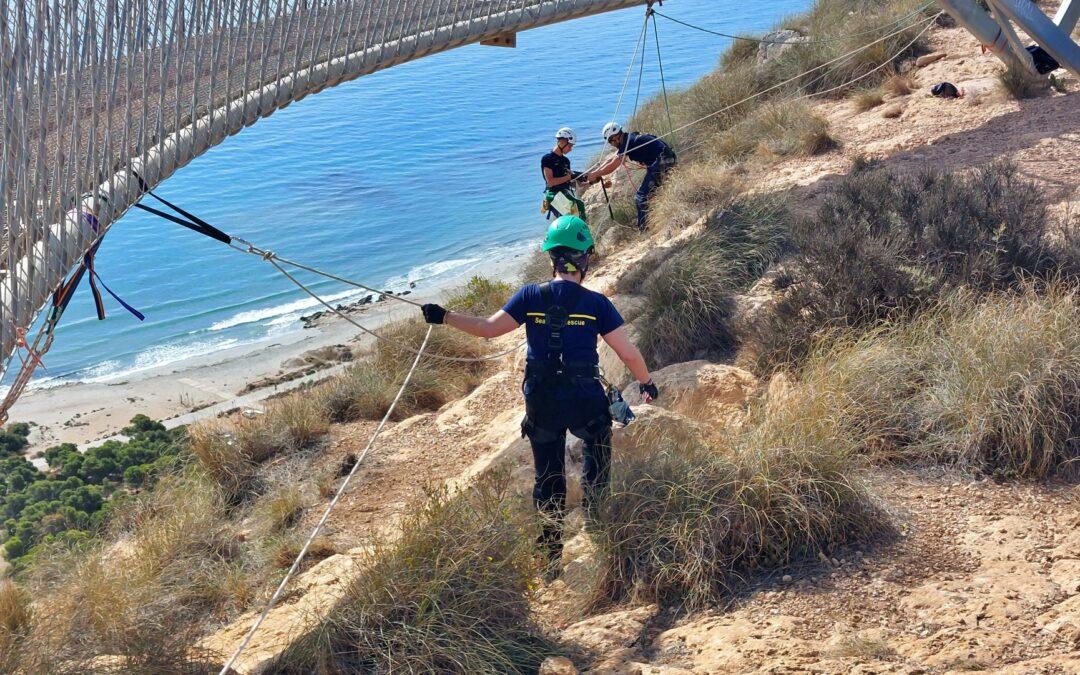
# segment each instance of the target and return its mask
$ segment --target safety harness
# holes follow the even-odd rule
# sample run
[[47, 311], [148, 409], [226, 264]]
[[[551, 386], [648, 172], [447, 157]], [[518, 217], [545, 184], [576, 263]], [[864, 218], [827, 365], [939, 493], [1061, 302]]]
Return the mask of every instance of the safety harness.
[[[533, 379], [539, 389], [538, 396], [526, 397], [526, 416], [522, 423], [522, 435], [541, 442], [555, 439], [560, 435], [554, 431], [538, 427], [535, 420], [538, 406], [548, 405], [556, 389], [569, 386], [580, 380], [602, 381], [599, 365], [589, 363], [575, 363], [566, 361], [564, 351], [564, 333], [572, 311], [579, 302], [584, 290], [579, 284], [569, 284], [570, 293], [563, 304], [556, 303], [551, 282], [540, 284], [539, 288], [543, 302], [545, 324], [549, 329], [546, 360], [529, 360], [526, 365], [526, 379]], [[612, 419], [609, 412], [605, 409], [605, 413], [588, 422], [583, 428], [569, 430], [576, 436], [585, 440], [601, 438], [604, 434], [609, 433]]]

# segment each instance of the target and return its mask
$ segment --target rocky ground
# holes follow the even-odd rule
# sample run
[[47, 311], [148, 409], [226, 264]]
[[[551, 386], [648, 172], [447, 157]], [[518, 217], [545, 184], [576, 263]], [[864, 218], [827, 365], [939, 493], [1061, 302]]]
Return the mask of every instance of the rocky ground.
[[[1080, 497], [1075, 486], [1001, 484], [957, 474], [877, 468], [865, 476], [898, 529], [890, 538], [758, 580], [729, 606], [691, 615], [652, 606], [623, 607], [582, 619], [566, 581], [557, 581], [544, 592], [540, 612], [561, 637], [581, 650], [577, 663], [551, 661], [542, 672], [642, 673], [944, 673], [951, 672], [1080, 673]], [[818, 103], [841, 149], [814, 158], [750, 163], [746, 183], [792, 190], [793, 207], [806, 213], [859, 156], [901, 169], [970, 167], [1003, 157], [1017, 162], [1024, 174], [1045, 186], [1062, 211], [1075, 202], [1080, 163], [1080, 83], [1071, 75], [1064, 78], [1070, 91], [1017, 102], [997, 93], [994, 77], [1001, 66], [961, 28], [932, 32], [932, 47], [945, 56], [913, 71], [916, 89], [861, 114], [847, 100]], [[300, 576], [236, 667], [239, 672], [254, 672], [333, 607], [371, 535], [391, 533], [405, 505], [429, 485], [462, 483], [490, 466], [509, 465], [525, 494], [531, 473], [529, 449], [520, 437], [520, 353], [497, 364], [498, 372], [463, 400], [396, 424], [381, 438], [328, 524], [327, 535], [343, 553], [322, 560]], [[724, 364], [677, 364], [657, 376], [666, 409], [642, 406], [640, 430], [652, 422], [709, 425], [739, 411], [748, 397], [783, 388], [782, 381], [759, 385], [750, 374]], [[589, 286], [613, 295], [617, 279], [657, 248], [694, 234], [692, 229], [634, 243], [590, 277]], [[329, 476], [346, 470], [363, 451], [376, 425], [367, 422], [338, 426], [318, 469]], [[203, 647], [225, 653], [237, 643], [255, 616], [246, 615], [205, 639]], [[965, 89], [965, 99], [944, 100], [927, 97], [930, 86], [946, 78]], [[579, 537], [566, 553], [568, 581], [588, 562], [588, 551]], [[612, 378], [624, 381], [608, 354], [604, 361]], [[616, 448], [635, 428], [617, 434]], [[305, 516], [313, 525], [322, 507]], [[633, 298], [615, 298], [624, 309]]]

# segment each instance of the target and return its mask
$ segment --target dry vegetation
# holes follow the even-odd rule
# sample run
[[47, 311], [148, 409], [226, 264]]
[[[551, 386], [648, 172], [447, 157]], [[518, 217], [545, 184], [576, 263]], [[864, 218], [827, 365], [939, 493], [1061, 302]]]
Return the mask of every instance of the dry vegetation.
[[276, 673], [434, 672], [445, 673], [534, 673], [544, 657], [554, 651], [553, 644], [536, 622], [532, 605], [538, 568], [533, 557], [534, 521], [519, 498], [511, 497], [510, 483], [505, 475], [489, 475], [462, 492], [452, 495], [437, 490], [411, 511], [393, 542], [377, 542], [363, 565], [365, 570], [349, 589], [347, 598], [311, 637], [296, 643], [269, 670]]
[[[885, 62], [916, 36], [914, 27], [750, 104], [732, 104], [869, 42], [864, 32], [913, 13], [919, 2], [819, 0], [808, 14], [783, 24], [826, 42], [795, 45], [759, 69], [755, 42], [736, 41], [715, 72], [671, 98], [675, 126], [732, 105], [679, 137], [682, 163], [654, 200], [650, 226], [681, 230], [706, 217], [703, 232], [619, 281], [619, 292], [642, 295], [639, 343], [653, 368], [689, 358], [732, 355], [762, 374], [787, 369], [795, 384], [786, 396], [756, 401], [739, 427], [705, 436], [658, 432], [640, 435], [636, 446], [615, 455], [612, 488], [588, 529], [601, 558], [593, 604], [652, 599], [696, 609], [725, 602], [755, 577], [849, 544], [888, 537], [893, 528], [859, 478], [874, 463], [942, 464], [1003, 479], [1076, 478], [1080, 459], [1080, 313], [1077, 303], [1080, 245], [1076, 221], [1052, 218], [1039, 191], [1005, 163], [970, 172], [898, 175], [862, 166], [834, 187], [815, 217], [795, 217], [777, 195], [746, 194], [744, 164], [827, 151], [834, 143], [824, 120], [785, 96], [795, 91], [852, 94], [844, 84]], [[427, 327], [417, 320], [387, 328], [384, 341], [340, 378], [274, 402], [263, 415], [193, 429], [192, 455], [181, 469], [115, 512], [103, 539], [42, 556], [21, 586], [0, 581], [0, 672], [87, 672], [104, 656], [135, 672], [199, 672], [208, 666], [191, 647], [209, 624], [233, 617], [262, 599], [299, 549], [295, 524], [318, 495], [327, 497], [326, 476], [312, 475], [312, 460], [332, 423], [379, 419], [386, 413]], [[532, 558], [536, 524], [503, 475], [487, 476], [460, 494], [434, 493], [410, 508], [394, 540], [376, 542], [348, 596], [313, 636], [295, 644], [273, 667], [273, 672], [531, 672], [544, 656], [559, 651], [533, 616], [538, 564]], [[399, 418], [434, 409], [466, 393], [490, 373], [484, 364], [424, 360], [395, 415]], [[737, 340], [733, 319], [736, 299], [783, 258], [786, 272], [773, 283], [779, 300]], [[912, 91], [912, 78], [886, 69], [860, 82], [852, 103], [864, 111]], [[511, 288], [477, 279], [448, 304], [462, 311], [485, 315], [502, 306]], [[481, 343], [451, 331], [436, 331], [429, 350], [448, 357], [482, 356]], [[606, 209], [590, 217], [605, 254], [637, 235], [608, 217]], [[630, 125], [662, 133], [669, 125], [661, 101], [648, 101]], [[634, 209], [627, 190], [612, 194], [616, 221], [632, 222]], [[537, 254], [524, 272], [527, 282], [551, 278], [548, 257]], [[842, 649], [872, 657], [886, 647], [860, 641]], [[329, 542], [319, 541], [311, 560], [334, 553]], [[920, 51], [918, 41], [900, 57]]]

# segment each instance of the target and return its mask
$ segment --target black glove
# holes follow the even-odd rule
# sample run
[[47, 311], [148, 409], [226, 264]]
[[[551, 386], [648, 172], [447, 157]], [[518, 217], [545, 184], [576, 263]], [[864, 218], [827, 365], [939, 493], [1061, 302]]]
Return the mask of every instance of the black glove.
[[639, 393], [643, 396], [648, 395], [652, 400], [659, 399], [659, 392], [657, 387], [650, 378], [650, 381], [644, 384], [639, 384]]
[[446, 316], [447, 310], [438, 304], [431, 303], [422, 305], [421, 310], [427, 323], [432, 324], [443, 324]]

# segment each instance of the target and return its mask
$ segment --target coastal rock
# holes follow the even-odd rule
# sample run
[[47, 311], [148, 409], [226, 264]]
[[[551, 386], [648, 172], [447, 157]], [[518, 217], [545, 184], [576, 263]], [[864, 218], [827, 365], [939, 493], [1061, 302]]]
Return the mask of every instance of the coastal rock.
[[563, 638], [584, 648], [599, 654], [607, 654], [617, 649], [630, 647], [637, 641], [643, 630], [645, 625], [659, 610], [655, 603], [630, 609], [619, 610], [606, 614], [597, 615], [571, 625], [562, 632]]
[[570, 659], [563, 657], [549, 657], [542, 662], [537, 675], [578, 675], [579, 672]]
[[768, 32], [761, 37], [762, 41], [759, 45], [756, 58], [757, 66], [763, 66], [769, 61], [779, 56], [799, 43], [807, 42], [809, 38], [789, 29]]
[[920, 56], [915, 60], [915, 65], [920, 68], [924, 67], [941, 59], [945, 58], [946, 54], [947, 53], [938, 51]]
[[[653, 380], [660, 389], [661, 397], [653, 405], [680, 413], [694, 419], [709, 421], [721, 419], [742, 408], [758, 385], [757, 380], [751, 373], [736, 367], [699, 360], [670, 365], [653, 373]], [[624, 398], [630, 401], [638, 400], [639, 395], [636, 384], [632, 384], [623, 391]]]

